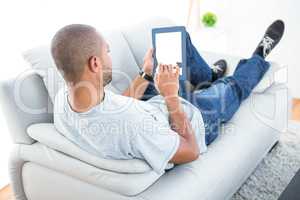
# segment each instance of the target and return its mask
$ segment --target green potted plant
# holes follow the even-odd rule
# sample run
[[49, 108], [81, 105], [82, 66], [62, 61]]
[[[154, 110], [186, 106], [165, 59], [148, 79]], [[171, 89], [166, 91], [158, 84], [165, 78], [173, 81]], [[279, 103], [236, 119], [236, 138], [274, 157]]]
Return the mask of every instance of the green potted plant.
[[204, 26], [209, 27], [213, 27], [215, 26], [217, 22], [217, 18], [216, 14], [215, 14], [211, 12], [208, 12], [203, 15], [201, 20], [204, 25]]

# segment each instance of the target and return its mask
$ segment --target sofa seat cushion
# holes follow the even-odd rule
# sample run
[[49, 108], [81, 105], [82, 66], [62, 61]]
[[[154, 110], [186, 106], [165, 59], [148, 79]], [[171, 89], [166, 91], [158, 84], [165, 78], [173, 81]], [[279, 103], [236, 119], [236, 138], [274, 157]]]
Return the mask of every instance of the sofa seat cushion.
[[199, 159], [193, 162], [175, 167], [174, 169], [168, 172], [146, 191], [138, 196], [145, 199], [160, 200], [162, 196], [166, 199], [180, 200], [184, 199], [195, 200], [203, 199], [204, 200], [220, 200], [229, 199], [243, 183], [254, 169], [280, 137], [280, 132], [284, 130], [286, 118], [286, 96], [284, 96], [285, 89], [275, 88], [270, 89], [263, 94], [252, 94], [243, 104], [232, 120], [223, 126], [221, 135], [208, 147], [207, 153], [201, 155]]

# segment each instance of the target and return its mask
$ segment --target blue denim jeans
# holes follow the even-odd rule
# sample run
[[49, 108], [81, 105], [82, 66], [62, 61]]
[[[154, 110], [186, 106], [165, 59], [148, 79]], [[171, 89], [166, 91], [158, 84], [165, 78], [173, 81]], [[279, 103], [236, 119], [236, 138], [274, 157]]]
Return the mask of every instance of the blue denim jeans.
[[[270, 64], [261, 57], [257, 55], [255, 55], [249, 59], [244, 59], [240, 61], [233, 75], [219, 79], [212, 83], [211, 86], [205, 89], [197, 90], [197, 89], [192, 92], [188, 92], [185, 88], [182, 81], [180, 85], [181, 96], [190, 102], [199, 109], [202, 115], [205, 126], [205, 137], [207, 146], [210, 144], [216, 139], [219, 134], [221, 124], [230, 120], [239, 107], [242, 101], [248, 97], [253, 89], [259, 82], [268, 69]], [[205, 82], [210, 82], [212, 78], [212, 73], [210, 68], [202, 58], [191, 42], [189, 36], [187, 36], [187, 66], [190, 73], [189, 79], [192, 84], [196, 86]], [[158, 94], [153, 85], [149, 85], [145, 93], [149, 97]]]
[[262, 78], [265, 73], [269, 68], [270, 64], [261, 57], [255, 54], [252, 58], [248, 59], [244, 59], [240, 61], [233, 75], [219, 79], [212, 83], [211, 87], [201, 90], [197, 90], [189, 94], [185, 98], [188, 100], [200, 110], [204, 121], [206, 134], [206, 144], [208, 145], [214, 141], [217, 137], [219, 133], [221, 124], [225, 123], [231, 119], [234, 114], [238, 109], [242, 101], [246, 99], [250, 94], [253, 89], [259, 82]]

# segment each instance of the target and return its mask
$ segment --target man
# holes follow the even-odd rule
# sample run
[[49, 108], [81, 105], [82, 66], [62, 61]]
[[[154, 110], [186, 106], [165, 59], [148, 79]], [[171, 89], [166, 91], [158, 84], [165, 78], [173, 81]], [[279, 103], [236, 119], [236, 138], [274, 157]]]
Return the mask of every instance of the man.
[[[67, 84], [67, 89], [63, 89], [57, 94], [55, 102], [54, 120], [55, 126], [63, 135], [81, 148], [99, 157], [111, 159], [129, 159], [136, 158], [144, 160], [158, 173], [162, 173], [166, 169], [171, 167], [175, 164], [181, 164], [196, 160], [200, 154], [205, 152], [208, 145], [215, 140], [219, 132], [219, 125], [228, 121], [238, 109], [242, 101], [247, 98], [269, 68], [269, 63], [264, 59], [278, 43], [284, 33], [284, 23], [278, 20], [268, 28], [265, 35], [250, 59], [240, 61], [233, 75], [214, 81], [209, 88], [198, 90], [196, 86], [202, 82], [212, 81], [214, 76], [218, 78], [224, 74], [224, 64], [219, 66], [219, 71], [215, 75], [198, 53], [192, 44], [188, 45], [188, 67], [190, 67], [190, 83], [196, 87], [193, 92], [185, 91], [179, 81], [178, 66], [161, 64], [158, 71], [155, 75], [155, 86], [160, 93], [147, 101], [140, 101], [145, 92], [153, 96], [155, 92], [149, 81], [153, 74], [152, 50], [148, 51], [145, 56], [142, 73], [133, 80], [130, 87], [121, 96], [103, 89], [112, 79], [112, 66], [109, 54], [109, 46], [101, 35], [92, 27], [85, 25], [70, 25], [59, 30], [53, 38], [51, 50], [58, 69], [62, 74]], [[182, 92], [182, 97], [178, 96], [179, 87]], [[197, 65], [199, 60], [202, 65]]]

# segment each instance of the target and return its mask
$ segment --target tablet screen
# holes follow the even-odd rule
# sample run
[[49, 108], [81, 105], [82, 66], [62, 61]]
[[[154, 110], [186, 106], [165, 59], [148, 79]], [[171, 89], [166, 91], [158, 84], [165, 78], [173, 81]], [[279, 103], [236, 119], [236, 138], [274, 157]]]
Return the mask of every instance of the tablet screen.
[[168, 64], [172, 64], [174, 65], [179, 62], [180, 64], [182, 61], [182, 46], [181, 41], [182, 39], [181, 32], [166, 32], [164, 33], [156, 33], [156, 39], [155, 43], [156, 47], [156, 58], [158, 63]]

